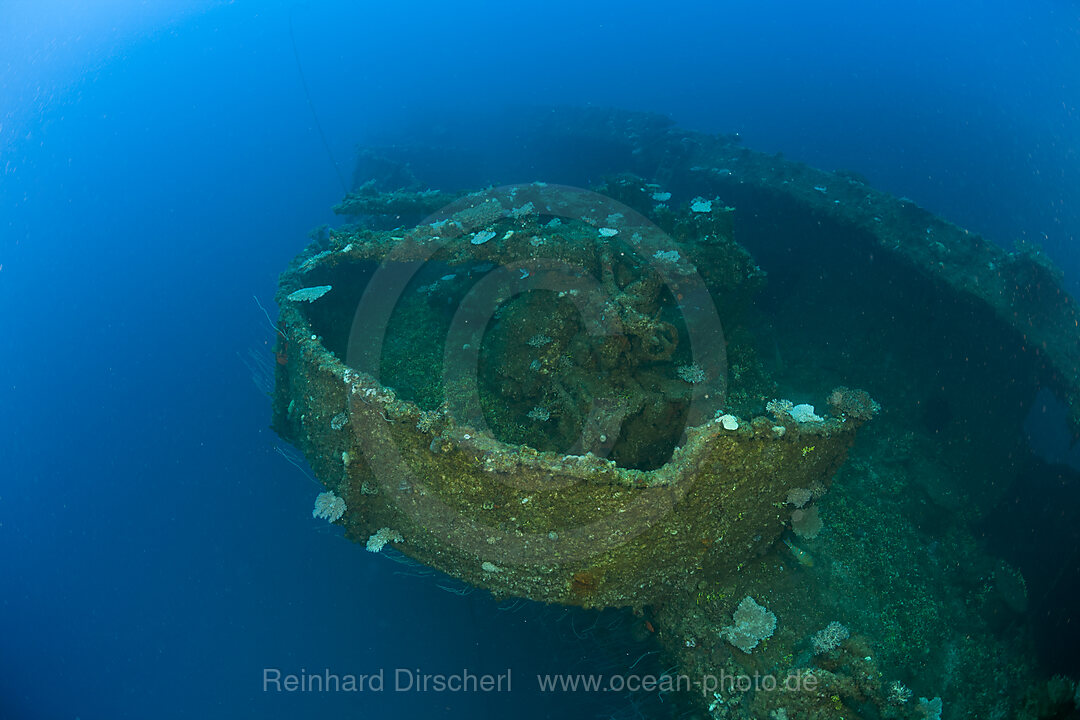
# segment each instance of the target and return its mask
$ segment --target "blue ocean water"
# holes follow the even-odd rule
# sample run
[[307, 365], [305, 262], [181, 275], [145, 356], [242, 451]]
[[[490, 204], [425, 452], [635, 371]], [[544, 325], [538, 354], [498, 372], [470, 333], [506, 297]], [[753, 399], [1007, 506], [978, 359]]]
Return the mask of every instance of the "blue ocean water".
[[[1063, 270], [1070, 291], [1080, 291], [1080, 11], [1068, 2], [918, 2], [886, 7], [852, 2], [501, 4], [290, 2], [14, 2], [0, 6], [0, 334], [6, 339], [0, 369], [0, 718], [293, 717], [344, 712], [354, 717], [581, 717], [614, 713], [610, 699], [568, 694], [542, 695], [524, 680], [537, 673], [635, 662], [649, 647], [616, 642], [591, 615], [494, 601], [484, 593], [456, 594], [460, 586], [367, 553], [310, 516], [317, 484], [279, 452], [267, 397], [251, 378], [252, 350], [268, 358], [274, 334], [253, 297], [270, 310], [277, 276], [340, 199], [359, 143], [411, 132], [417, 137], [519, 104], [594, 105], [665, 113], [687, 129], [740, 134], [745, 145], [829, 169], [846, 168], [1006, 247], [1020, 238], [1040, 244]], [[504, 694], [378, 693], [312, 696], [264, 692], [264, 669], [321, 671], [325, 666], [372, 673], [380, 667], [515, 674], [515, 692]], [[1061, 462], [1076, 458], [1061, 438], [1040, 451]], [[1064, 487], [1054, 503], [1075, 509], [1080, 488]]]

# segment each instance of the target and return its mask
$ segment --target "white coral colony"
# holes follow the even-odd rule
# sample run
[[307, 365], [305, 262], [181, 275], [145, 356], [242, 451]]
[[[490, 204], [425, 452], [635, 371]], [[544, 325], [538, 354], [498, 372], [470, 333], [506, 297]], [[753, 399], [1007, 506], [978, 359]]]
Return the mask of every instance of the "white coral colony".
[[344, 499], [331, 492], [323, 492], [317, 496], [312, 514], [313, 518], [320, 518], [325, 519], [329, 522], [335, 522], [343, 516], [347, 508]]

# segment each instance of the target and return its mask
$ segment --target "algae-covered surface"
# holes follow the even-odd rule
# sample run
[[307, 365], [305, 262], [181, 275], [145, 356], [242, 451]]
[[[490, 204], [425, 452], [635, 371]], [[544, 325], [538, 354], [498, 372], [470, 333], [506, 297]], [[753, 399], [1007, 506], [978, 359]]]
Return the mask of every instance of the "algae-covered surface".
[[747, 150], [732, 139], [684, 132], [653, 116], [584, 110], [524, 123], [539, 151], [548, 143], [616, 148], [592, 165], [560, 174], [520, 184], [430, 188], [372, 149], [361, 158], [380, 167], [335, 209], [348, 221], [312, 242], [280, 277], [274, 428], [303, 452], [326, 489], [315, 510], [369, 550], [399, 553], [499, 596], [594, 609], [624, 608], [644, 619], [668, 668], [655, 716], [729, 718], [1065, 717], [1075, 685], [1036, 663], [1024, 573], [986, 545], [984, 529], [1018, 477], [1032, 466], [1021, 425], [1040, 388], [1055, 393], [1080, 429], [1080, 314], [1045, 258], [1029, 248], [1010, 253], [850, 174], [828, 173]]

